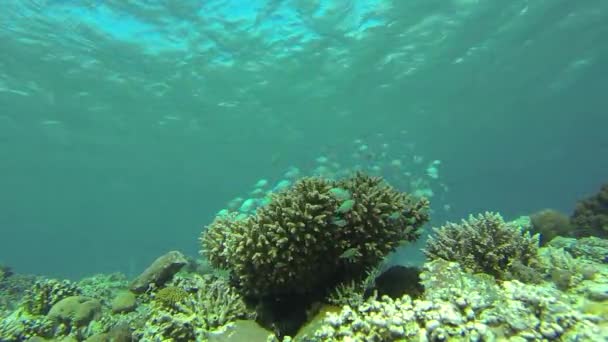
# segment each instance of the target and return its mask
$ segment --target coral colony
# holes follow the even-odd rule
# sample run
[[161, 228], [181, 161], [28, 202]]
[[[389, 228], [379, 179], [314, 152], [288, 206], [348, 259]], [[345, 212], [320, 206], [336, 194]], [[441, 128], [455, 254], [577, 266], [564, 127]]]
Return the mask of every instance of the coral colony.
[[448, 222], [434, 229], [423, 250], [428, 260], [419, 267], [388, 266], [385, 257], [399, 246], [418, 240], [421, 228], [430, 220], [428, 198], [400, 191], [384, 179], [361, 171], [340, 177], [306, 176], [291, 168], [289, 180], [279, 182], [271, 189], [268, 180], [260, 180], [257, 184], [252, 195], [264, 202], [261, 206], [242, 199], [220, 212], [200, 235], [201, 259], [190, 259], [175, 250], [158, 257], [134, 280], [120, 274], [98, 275], [75, 282], [17, 274], [7, 266], [0, 266], [0, 341], [410, 341], [604, 341], [608, 339], [608, 242], [606, 238], [606, 185], [595, 195], [579, 202], [571, 217], [549, 209], [509, 222], [496, 212], [479, 213], [457, 223]]

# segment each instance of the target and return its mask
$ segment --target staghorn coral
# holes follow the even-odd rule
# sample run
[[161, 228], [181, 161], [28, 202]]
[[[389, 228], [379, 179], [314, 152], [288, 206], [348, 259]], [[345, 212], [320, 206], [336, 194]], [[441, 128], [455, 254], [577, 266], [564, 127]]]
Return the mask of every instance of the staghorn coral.
[[403, 241], [414, 241], [418, 236], [417, 229], [428, 220], [427, 212], [428, 202], [423, 199], [418, 200], [397, 191], [378, 178], [359, 174], [343, 181], [333, 181], [320, 178], [304, 178], [294, 184], [291, 188], [273, 195], [269, 204], [258, 209], [255, 215], [242, 219], [234, 215], [218, 216], [202, 234], [202, 252], [214, 267], [228, 269], [234, 282], [245, 294], [259, 296], [304, 293], [324, 288], [333, 282], [347, 280], [339, 278], [348, 272], [355, 278], [374, 266], [387, 254], [392, 251]]
[[604, 184], [598, 193], [588, 198], [578, 202], [571, 217], [571, 221], [575, 228], [575, 234], [579, 237], [594, 236], [604, 238], [608, 237], [608, 184]]
[[134, 332], [134, 337], [140, 340], [156, 340], [160, 339], [171, 341], [198, 341], [207, 340], [207, 333], [239, 319], [255, 318], [247, 309], [241, 297], [225, 280], [211, 276], [194, 275], [188, 278], [178, 277], [171, 282], [164, 295], [162, 289], [157, 292], [156, 297], [152, 302], [153, 310], [146, 310], [148, 316], [144, 318], [145, 323]]
[[341, 306], [346, 305], [357, 306], [365, 302], [366, 296], [373, 288], [377, 277], [382, 273], [382, 269], [379, 266], [368, 271], [364, 278], [358, 280], [352, 279], [346, 282], [341, 283], [334, 287], [327, 298], [327, 302], [334, 305]]
[[521, 228], [504, 222], [503, 218], [497, 213], [486, 212], [475, 217], [471, 215], [468, 220], [464, 220], [459, 224], [449, 222], [444, 226], [434, 229], [435, 235], [430, 237], [424, 250], [427, 257], [432, 260], [439, 259], [458, 262], [468, 271], [474, 273], [481, 272], [489, 274], [499, 279], [507, 279], [516, 277], [514, 269], [521, 273], [521, 269], [535, 265], [539, 239], [538, 235], [531, 236], [530, 232], [523, 232]]

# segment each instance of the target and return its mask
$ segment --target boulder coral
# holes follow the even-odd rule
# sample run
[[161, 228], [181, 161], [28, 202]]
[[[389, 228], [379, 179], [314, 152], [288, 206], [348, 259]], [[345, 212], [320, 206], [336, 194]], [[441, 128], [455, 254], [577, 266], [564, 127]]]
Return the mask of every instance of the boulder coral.
[[540, 233], [540, 245], [542, 246], [546, 244], [554, 238], [558, 236], [569, 236], [572, 234], [573, 228], [570, 222], [570, 218], [566, 215], [556, 210], [550, 209], [545, 209], [530, 215], [531, 224], [533, 233]]
[[229, 215], [217, 217], [201, 235], [202, 252], [214, 267], [229, 270], [234, 283], [244, 294], [256, 296], [288, 295], [320, 290], [344, 280], [347, 274], [356, 277], [375, 265], [404, 241], [412, 241], [418, 238], [418, 228], [428, 221], [428, 201], [411, 197], [407, 194], [399, 192], [379, 178], [358, 173], [349, 178], [335, 181], [317, 177], [301, 179], [290, 188], [272, 195], [270, 203], [258, 209], [256, 214], [245, 218]]
[[576, 229], [576, 235], [580, 237], [585, 236], [594, 236], [602, 238], [608, 238], [608, 184], [604, 184], [598, 193], [586, 199], [579, 201], [571, 217], [571, 221]]
[[499, 279], [506, 279], [513, 278], [513, 272], [535, 265], [539, 244], [539, 234], [532, 235], [518, 226], [505, 222], [499, 213], [486, 212], [477, 216], [471, 215], [468, 220], [462, 220], [460, 224], [450, 222], [439, 228], [434, 228], [434, 233], [427, 242], [424, 252], [428, 258], [432, 260], [441, 259], [460, 263], [468, 271], [474, 273], [487, 273]]

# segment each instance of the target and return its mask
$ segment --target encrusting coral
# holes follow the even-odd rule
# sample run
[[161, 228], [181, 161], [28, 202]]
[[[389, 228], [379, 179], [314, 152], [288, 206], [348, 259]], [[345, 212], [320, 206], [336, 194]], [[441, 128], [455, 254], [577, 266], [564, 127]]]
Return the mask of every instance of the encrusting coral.
[[598, 193], [586, 199], [579, 201], [571, 217], [571, 221], [576, 230], [576, 235], [580, 237], [587, 236], [593, 236], [607, 238], [608, 236], [608, 184], [604, 184]]
[[464, 220], [459, 224], [449, 222], [444, 226], [434, 229], [435, 234], [430, 237], [424, 250], [427, 257], [432, 260], [441, 259], [460, 263], [467, 271], [475, 273], [487, 273], [499, 279], [509, 279], [514, 277], [514, 273], [531, 266], [535, 263], [539, 244], [539, 236], [525, 232], [519, 227], [505, 222], [498, 213], [487, 212], [476, 216], [471, 215], [468, 220]]
[[418, 238], [418, 228], [428, 220], [427, 210], [428, 202], [397, 191], [380, 179], [359, 173], [347, 179], [336, 181], [319, 178], [305, 178], [295, 183], [293, 187], [273, 195], [269, 204], [258, 209], [255, 215], [245, 218], [230, 215], [218, 217], [202, 234], [202, 252], [215, 267], [229, 270], [233, 281], [244, 294], [257, 296], [278, 295], [310, 292], [344, 280], [345, 273], [358, 277], [405, 241], [412, 241]]

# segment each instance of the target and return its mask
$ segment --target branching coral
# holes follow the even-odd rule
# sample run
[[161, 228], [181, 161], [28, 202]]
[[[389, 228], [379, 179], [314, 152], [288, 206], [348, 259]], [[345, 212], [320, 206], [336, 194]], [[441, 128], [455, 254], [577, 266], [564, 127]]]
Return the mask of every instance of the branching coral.
[[135, 332], [135, 336], [141, 340], [155, 340], [159, 338], [176, 341], [187, 340], [206, 340], [206, 334], [210, 331], [233, 321], [240, 319], [255, 318], [252, 314], [248, 311], [241, 297], [225, 280], [217, 278], [196, 276], [188, 279], [178, 279], [165, 288], [158, 291], [152, 303], [154, 309], [149, 311], [148, 316], [145, 320], [145, 325]]
[[290, 189], [273, 195], [271, 202], [257, 211], [256, 215], [243, 219], [233, 215], [219, 217], [202, 233], [202, 251], [215, 267], [228, 269], [234, 281], [245, 294], [258, 296], [303, 293], [322, 288], [339, 276], [347, 269], [356, 277], [375, 265], [388, 253], [393, 250], [403, 241], [412, 241], [418, 237], [417, 229], [429, 219], [426, 212], [429, 203], [425, 200], [418, 200], [397, 191], [378, 178], [357, 174], [350, 178], [339, 182], [318, 178], [306, 178], [299, 181]]
[[337, 285], [328, 296], [327, 301], [334, 305], [340, 306], [347, 305], [355, 307], [361, 304], [365, 301], [367, 293], [374, 287], [376, 278], [380, 275], [382, 270], [379, 266], [375, 268], [370, 269], [365, 277], [359, 280], [352, 279], [346, 282]]
[[521, 228], [504, 222], [503, 218], [497, 213], [487, 212], [476, 217], [471, 215], [468, 220], [464, 220], [459, 224], [449, 223], [439, 228], [434, 229], [435, 235], [430, 237], [424, 250], [427, 257], [431, 259], [441, 259], [458, 262], [468, 271], [474, 273], [481, 272], [489, 274], [501, 279], [507, 279], [512, 277], [513, 266], [517, 265], [520, 269], [524, 266], [532, 266], [535, 262], [538, 249], [539, 239], [538, 235], [531, 236], [530, 232], [523, 232]]
[[595, 236], [604, 238], [608, 236], [608, 184], [604, 184], [596, 195], [583, 200], [577, 203], [575, 210], [571, 217], [571, 221], [576, 230], [576, 235], [581, 236]]
[[76, 284], [66, 280], [43, 279], [38, 281], [28, 290], [26, 292], [22, 300], [21, 305], [24, 309], [27, 312], [34, 315], [46, 315], [54, 304], [67, 297], [73, 296], [81, 294], [81, 291]]

